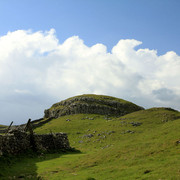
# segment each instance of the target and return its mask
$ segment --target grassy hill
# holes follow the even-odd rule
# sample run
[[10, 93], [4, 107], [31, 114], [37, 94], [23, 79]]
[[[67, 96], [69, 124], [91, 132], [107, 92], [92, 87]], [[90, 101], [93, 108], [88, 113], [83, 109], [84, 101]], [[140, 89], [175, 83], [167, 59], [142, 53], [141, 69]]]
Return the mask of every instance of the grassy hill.
[[40, 127], [35, 129], [35, 133], [64, 132], [68, 133], [69, 140], [72, 147], [76, 148], [79, 152], [60, 153], [35, 155], [25, 157], [9, 159], [9, 161], [1, 159], [0, 168], [0, 179], [16, 179], [20, 178], [31, 179], [36, 179], [89, 180], [108, 180], [150, 179], [154, 180], [163, 179], [174, 179], [172, 180], [180, 179], [180, 158], [179, 154], [180, 150], [180, 146], [179, 142], [180, 138], [180, 112], [174, 110], [169, 108], [152, 108], [147, 110], [142, 110], [127, 114], [120, 117], [109, 116], [97, 114], [73, 114], [64, 116], [54, 119]]
[[0, 125], [0, 128], [6, 128], [8, 126], [3, 125]]
[[46, 110], [45, 111], [45, 118], [57, 118], [65, 115], [78, 114], [82, 114], [86, 113], [91, 114], [98, 114], [116, 116], [120, 116], [136, 111], [144, 109], [144, 108], [125, 100], [109, 96], [100, 95], [88, 94], [84, 94], [86, 95], [82, 95], [69, 98], [65, 100], [52, 105], [52, 107]]

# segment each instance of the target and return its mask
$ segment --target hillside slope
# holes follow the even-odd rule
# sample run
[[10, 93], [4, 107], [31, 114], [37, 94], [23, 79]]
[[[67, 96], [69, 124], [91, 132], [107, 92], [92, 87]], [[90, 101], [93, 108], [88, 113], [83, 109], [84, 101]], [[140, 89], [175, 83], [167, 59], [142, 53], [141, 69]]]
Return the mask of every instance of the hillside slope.
[[[66, 116], [55, 119], [50, 123], [36, 130], [37, 133], [48, 132], [50, 128], [53, 131], [64, 131], [68, 133], [70, 144], [74, 147], [82, 152], [82, 154], [75, 155], [65, 158], [63, 162], [59, 161], [54, 167], [59, 167], [57, 175], [47, 175], [47, 178], [51, 177], [57, 179], [86, 179], [91, 178], [104, 180], [109, 179], [117, 180], [122, 179], [180, 179], [180, 167], [179, 160], [180, 144], [175, 143], [180, 139], [180, 113], [171, 109], [163, 108], [154, 108], [146, 110], [138, 111], [119, 118], [110, 118], [108, 119], [102, 115], [83, 114]], [[43, 163], [39, 163], [39, 173], [43, 175], [44, 169], [40, 167]], [[53, 170], [50, 167], [49, 172]], [[48, 163], [53, 163], [53, 160]], [[67, 121], [68, 118], [71, 121]]]
[[179, 112], [169, 108], [150, 108], [152, 109], [138, 111], [119, 117], [107, 117], [106, 115], [92, 114], [75, 114], [67, 115], [54, 119], [38, 128], [34, 131], [37, 133], [62, 132], [67, 132], [71, 146], [79, 150], [79, 153], [59, 154], [51, 154], [31, 159], [29, 158], [22, 159], [17, 161], [11, 166], [4, 167], [5, 170], [1, 177], [6, 177], [11, 176], [18, 177], [19, 175], [27, 177], [33, 177], [45, 179], [82, 180], [110, 180], [149, 179], [161, 179], [165, 180], [174, 179], [180, 179], [180, 161], [179, 157], [180, 147], [180, 114]]

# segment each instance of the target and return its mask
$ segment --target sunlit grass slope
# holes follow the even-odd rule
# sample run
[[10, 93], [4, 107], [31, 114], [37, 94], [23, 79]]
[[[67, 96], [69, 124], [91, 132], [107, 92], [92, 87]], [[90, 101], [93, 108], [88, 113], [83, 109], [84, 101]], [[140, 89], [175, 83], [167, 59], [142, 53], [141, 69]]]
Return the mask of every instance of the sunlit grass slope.
[[[150, 179], [154, 180], [159, 179], [175, 179], [173, 180], [180, 179], [180, 144], [176, 143], [180, 138], [180, 113], [171, 109], [161, 108], [154, 108], [146, 110], [139, 111], [117, 118], [112, 118], [101, 115], [91, 114], [82, 114], [63, 116], [50, 122], [35, 130], [36, 133], [63, 132], [67, 132], [71, 146], [81, 151], [80, 153], [56, 154], [50, 154], [39, 157], [22, 159], [21, 161], [15, 163], [9, 168], [5, 168], [5, 171], [9, 173], [9, 176], [13, 175], [17, 178], [20, 173], [27, 177], [40, 177], [43, 179], [60, 179], [64, 180], [68, 179], [77, 180], [90, 180], [94, 179], [98, 180], [143, 179]], [[31, 174], [31, 172], [32, 165], [34, 169]], [[3, 176], [7, 176], [5, 172]]]

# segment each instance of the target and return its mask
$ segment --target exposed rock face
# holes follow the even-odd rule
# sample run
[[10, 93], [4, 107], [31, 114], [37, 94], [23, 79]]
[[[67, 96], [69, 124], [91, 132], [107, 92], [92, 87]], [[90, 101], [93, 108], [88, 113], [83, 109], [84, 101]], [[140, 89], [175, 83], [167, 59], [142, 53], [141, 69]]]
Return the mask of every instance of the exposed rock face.
[[145, 109], [132, 103], [124, 100], [108, 96], [92, 95], [81, 95], [83, 96], [79, 96], [68, 99], [55, 104], [49, 109], [45, 110], [44, 114], [45, 112], [44, 118], [57, 118], [61, 116], [73, 114], [81, 114], [79, 113], [88, 114], [97, 114], [115, 116], [120, 116], [136, 111]]

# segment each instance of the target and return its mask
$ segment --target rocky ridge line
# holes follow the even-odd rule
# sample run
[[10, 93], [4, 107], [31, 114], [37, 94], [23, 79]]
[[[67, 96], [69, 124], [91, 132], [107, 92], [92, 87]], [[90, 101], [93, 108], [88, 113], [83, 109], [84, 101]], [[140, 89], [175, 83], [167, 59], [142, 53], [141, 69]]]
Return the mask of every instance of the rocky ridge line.
[[55, 104], [49, 109], [45, 110], [44, 113], [45, 113], [44, 118], [57, 118], [61, 116], [75, 114], [97, 114], [113, 116], [120, 116], [136, 111], [142, 110], [145, 109], [141, 107], [134, 104], [130, 102], [115, 98], [111, 97], [94, 95], [94, 98], [91, 94], [90, 98], [87, 94], [87, 96], [82, 95], [84, 96], [79, 96], [68, 99]]

